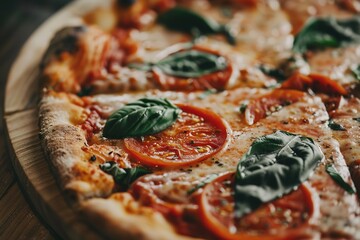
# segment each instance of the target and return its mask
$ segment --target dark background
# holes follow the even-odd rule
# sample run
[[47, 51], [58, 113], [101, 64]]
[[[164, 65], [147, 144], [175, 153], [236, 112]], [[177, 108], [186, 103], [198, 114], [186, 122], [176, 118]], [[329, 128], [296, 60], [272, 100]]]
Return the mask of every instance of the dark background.
[[[4, 96], [5, 84], [10, 66], [15, 59], [22, 46], [26, 40], [37, 27], [56, 11], [72, 0], [1, 0], [0, 7], [0, 116], [3, 116], [4, 107], [3, 102]], [[1, 123], [0, 125], [0, 131], [2, 130]]]
[[1, 209], [4, 214], [0, 216], [0, 239], [58, 239], [57, 235], [50, 230], [40, 217], [36, 217], [37, 213], [32, 211], [25, 196], [21, 192], [14, 173], [11, 166], [10, 159], [6, 152], [3, 123], [5, 86], [9, 70], [12, 64], [19, 52], [22, 46], [38, 26], [39, 27], [48, 17], [72, 0], [0, 0], [0, 176], [0, 205], [7, 209]]

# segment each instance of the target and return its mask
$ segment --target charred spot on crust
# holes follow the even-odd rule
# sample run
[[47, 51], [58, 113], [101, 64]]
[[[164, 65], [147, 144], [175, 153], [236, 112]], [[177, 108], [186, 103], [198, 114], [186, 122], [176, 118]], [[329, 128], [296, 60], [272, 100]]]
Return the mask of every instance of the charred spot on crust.
[[50, 43], [48, 48], [45, 53], [41, 63], [41, 68], [44, 68], [49, 62], [52, 58], [54, 58], [58, 57], [61, 53], [65, 52], [74, 53], [78, 48], [78, 40], [82, 34], [86, 31], [86, 27], [84, 26], [73, 26], [71, 27], [66, 27], [58, 31], [53, 38]]
[[92, 155], [89, 160], [92, 162], [96, 161], [96, 159], [97, 159], [95, 155]]
[[117, 3], [121, 6], [125, 7], [129, 7], [135, 3], [137, 1], [135, 0], [117, 0]]

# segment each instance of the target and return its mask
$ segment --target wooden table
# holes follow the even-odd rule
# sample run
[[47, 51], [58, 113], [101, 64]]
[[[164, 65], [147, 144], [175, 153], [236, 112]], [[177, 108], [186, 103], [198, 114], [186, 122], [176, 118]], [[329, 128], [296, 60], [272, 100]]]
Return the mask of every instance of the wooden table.
[[0, 220], [0, 239], [57, 239], [58, 237], [32, 209], [27, 200], [26, 191], [22, 191], [21, 187], [18, 183], [16, 177], [12, 168], [9, 156], [6, 151], [3, 120], [4, 104], [4, 93], [6, 81], [9, 69], [24, 42], [38, 26], [57, 10], [70, 0], [4, 0], [0, 9], [0, 106], [0, 115], [1, 119], [0, 126]]

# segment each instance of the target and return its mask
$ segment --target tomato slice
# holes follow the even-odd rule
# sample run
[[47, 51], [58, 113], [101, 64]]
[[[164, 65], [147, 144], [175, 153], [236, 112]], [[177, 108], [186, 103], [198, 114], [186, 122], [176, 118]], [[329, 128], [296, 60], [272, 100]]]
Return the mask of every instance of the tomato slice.
[[331, 95], [346, 95], [347, 91], [341, 85], [330, 78], [324, 75], [318, 74], [310, 74], [307, 76], [299, 73], [295, 73], [282, 84], [281, 89], [294, 89], [298, 90], [303, 91], [310, 89], [317, 93], [323, 93]]
[[265, 204], [255, 211], [239, 219], [235, 219], [234, 214], [234, 193], [233, 189], [234, 173], [228, 173], [219, 177], [205, 187], [201, 193], [199, 210], [201, 219], [206, 228], [221, 239], [263, 240], [288, 239], [308, 239], [303, 227], [301, 226], [306, 226], [311, 219], [315, 217], [318, 210], [314, 195], [309, 187], [304, 184], [300, 185], [298, 189], [283, 197], [266, 204]]
[[[233, 74], [233, 69], [232, 65], [227, 58], [228, 65], [224, 70], [215, 72], [208, 74], [195, 78], [186, 78], [168, 75], [162, 71], [158, 68], [153, 69], [154, 78], [156, 83], [162, 90], [181, 91], [196, 91], [212, 89], [223, 90], [226, 86]], [[202, 51], [216, 55], [221, 56], [221, 54], [216, 51], [198, 46], [196, 46], [191, 49]]]
[[290, 90], [276, 89], [270, 93], [262, 96], [258, 98], [251, 100], [248, 104], [245, 111], [245, 121], [250, 125], [255, 123], [264, 118], [270, 114], [279, 110], [284, 106], [291, 104], [298, 101], [305, 96], [305, 93], [295, 90]]
[[157, 134], [148, 136], [133, 138], [128, 138], [124, 139], [125, 146], [130, 155], [144, 164], [157, 167], [176, 167], [190, 165], [201, 161], [215, 154], [221, 150], [227, 141], [229, 129], [226, 123], [216, 114], [212, 111], [184, 104], [177, 104], [183, 111], [175, 123], [167, 129]]

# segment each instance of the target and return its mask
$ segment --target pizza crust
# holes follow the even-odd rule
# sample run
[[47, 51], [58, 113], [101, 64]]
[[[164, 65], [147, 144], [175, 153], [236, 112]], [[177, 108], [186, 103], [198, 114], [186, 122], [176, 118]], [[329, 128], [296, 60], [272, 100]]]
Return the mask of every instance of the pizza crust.
[[[113, 239], [194, 239], [179, 234], [165, 217], [152, 208], [143, 206], [128, 193], [116, 193], [112, 194], [115, 184], [112, 176], [101, 171], [97, 165], [89, 162], [89, 156], [81, 149], [87, 145], [86, 134], [79, 126], [85, 119], [84, 108], [71, 101], [68, 94], [63, 93], [45, 92], [40, 105], [40, 135], [43, 148], [60, 185], [66, 195], [81, 213], [89, 224], [108, 238]], [[331, 135], [324, 124], [328, 119], [325, 107], [317, 97], [315, 102], [304, 102], [303, 108], [289, 108], [288, 114], [283, 110], [282, 115], [294, 122], [304, 120], [302, 124], [290, 124], [289, 128], [297, 132], [305, 132], [315, 138], [325, 132]], [[351, 209], [350, 214], [345, 212], [349, 217], [337, 217], [342, 221], [353, 221], [353, 225], [348, 232], [352, 235], [357, 236], [355, 230], [360, 223], [354, 221], [359, 211], [350, 208], [358, 206], [355, 197], [349, 196], [342, 196], [343, 190], [333, 183], [321, 166], [322, 175], [318, 173], [319, 179], [314, 178], [309, 182], [314, 182], [314, 185], [330, 183], [323, 187], [325, 193], [329, 194], [329, 198], [335, 199], [332, 193], [339, 198], [338, 202], [344, 202], [344, 209]], [[253, 131], [269, 130], [271, 125], [275, 129], [279, 127], [280, 113], [276, 113], [254, 127]], [[322, 108], [324, 114], [315, 111], [311, 118], [297, 119], [294, 110], [311, 112], [310, 103], [314, 105], [313, 109]], [[325, 226], [323, 232], [331, 233], [342, 230], [335, 227], [342, 228], [338, 221], [333, 221], [338, 226], [332, 226], [332, 223], [314, 223], [312, 227], [318, 231], [318, 224]], [[355, 183], [360, 183], [359, 160], [354, 160], [349, 167]], [[323, 212], [331, 211], [328, 216], [333, 217], [333, 211], [342, 207], [329, 205], [331, 201], [326, 201], [322, 206]], [[209, 96], [205, 105], [211, 108], [216, 104], [216, 100], [220, 97], [220, 93], [215, 96]], [[330, 156], [330, 149], [339, 154], [335, 162], [344, 162], [336, 144], [328, 150]], [[237, 99], [236, 106], [241, 102], [238, 98], [251, 98], [242, 92], [247, 90], [243, 88], [240, 97], [234, 93], [232, 97]], [[102, 79], [98, 89], [117, 89], [109, 86], [104, 87], [106, 83]], [[58, 81], [64, 79], [64, 72], [56, 65], [55, 72], [60, 69]], [[255, 95], [264, 90], [257, 90], [251, 89], [252, 93], [248, 90], [248, 95]], [[311, 128], [307, 125], [310, 121], [311, 125], [317, 124], [318, 129]], [[125, 84], [130, 84], [127, 78], [121, 77]], [[144, 89], [148, 89], [146, 84], [140, 84]], [[254, 79], [259, 80], [257, 75], [253, 73]], [[128, 88], [124, 87], [124, 92], [130, 92]], [[228, 105], [222, 110], [226, 113]], [[78, 92], [78, 88], [69, 92]], [[168, 94], [175, 98], [174, 93]], [[228, 95], [226, 100], [232, 99]], [[104, 96], [104, 103], [108, 100]], [[325, 188], [332, 187], [331, 191]], [[129, 94], [133, 97], [139, 95]], [[243, 71], [239, 73], [247, 75]], [[241, 82], [247, 82], [241, 78]], [[262, 83], [265, 79], [259, 79]], [[187, 101], [192, 102], [190, 97]], [[248, 134], [245, 139], [249, 140]], [[240, 121], [237, 114], [236, 119]], [[280, 126], [281, 129], [287, 126]], [[247, 76], [247, 80], [252, 79]]]
[[84, 131], [73, 124], [82, 122], [84, 108], [73, 104], [67, 94], [59, 94], [50, 91], [45, 93], [39, 106], [40, 132], [40, 137], [45, 154], [56, 177], [60, 186], [64, 191], [65, 199], [68, 200], [75, 209], [80, 211], [89, 224], [93, 225], [109, 238], [114, 239], [122, 238], [127, 239], [165, 239], [194, 239], [179, 235], [165, 218], [159, 213], [148, 207], [144, 207], [134, 200], [129, 193], [115, 193], [111, 197], [107, 198], [112, 192], [115, 184], [112, 176], [104, 173], [95, 165], [88, 162], [87, 155], [81, 149], [87, 142]]
[[98, 171], [97, 167], [87, 162], [88, 160], [81, 149], [86, 143], [85, 132], [73, 125], [75, 121], [79, 121], [79, 119], [82, 114], [83, 108], [77, 106], [73, 104], [66, 98], [60, 98], [52, 96], [52, 92], [44, 95], [40, 105], [40, 136], [43, 148], [48, 159], [51, 163], [52, 168], [56, 175], [61, 187], [66, 193], [73, 203], [92, 197], [102, 197], [110, 195], [114, 186], [114, 182], [111, 176], [101, 171]]
[[81, 205], [81, 212], [85, 217], [89, 223], [98, 229], [110, 239], [159, 240], [176, 240], [195, 239], [188, 237], [180, 236], [161, 214], [148, 207], [144, 207], [134, 200], [132, 196], [128, 193], [115, 193], [109, 199], [95, 198], [85, 201]]
[[[156, 210], [149, 207], [144, 207], [140, 202], [133, 199], [129, 193], [115, 193], [110, 197], [114, 185], [112, 177], [108, 174], [109, 182], [102, 180], [101, 176], [106, 174], [98, 168], [97, 164], [88, 162], [89, 157], [81, 150], [86, 141], [85, 132], [79, 127], [84, 120], [82, 115], [85, 110], [81, 105], [81, 99], [70, 94], [50, 93], [44, 96], [41, 106], [41, 122], [47, 126], [42, 126], [42, 134], [47, 134], [49, 139], [43, 142], [44, 148], [50, 150], [50, 159], [58, 175], [66, 180], [62, 185], [66, 192], [74, 194], [81, 212], [88, 223], [93, 225], [96, 229], [109, 238], [114, 238], [122, 236], [127, 239], [174, 239], [181, 236], [173, 230], [170, 222]], [[321, 98], [314, 96], [307, 96], [300, 101], [273, 113], [252, 126], [245, 127], [245, 123], [239, 122], [240, 116], [233, 111], [235, 102], [241, 102], [242, 98], [251, 97], [242, 90], [226, 91], [220, 95], [212, 95], [203, 100], [196, 98], [191, 94], [164, 92], [154, 92], [155, 96], [163, 97], [172, 94], [171, 100], [189, 102], [192, 98], [192, 104], [211, 109], [223, 117], [232, 125], [232, 129], [238, 129], [238, 136], [233, 139], [231, 145], [232, 151], [228, 149], [219, 158], [226, 162], [236, 159], [240, 151], [245, 150], [252, 140], [249, 136], [255, 137], [270, 133], [277, 129], [285, 130], [312, 137], [320, 145], [326, 156], [325, 163], [334, 161], [338, 165], [346, 166], [337, 142], [332, 138], [332, 134], [326, 123], [329, 117]], [[311, 232], [320, 234], [320, 232], [332, 234], [337, 231], [341, 232], [341, 228], [347, 225], [349, 218], [352, 222], [351, 226], [344, 234], [354, 235], [353, 228], [360, 225], [352, 216], [358, 212], [350, 206], [356, 206], [356, 198], [352, 195], [344, 195], [344, 190], [338, 187], [330, 178], [325, 171], [323, 166], [316, 171], [316, 177], [308, 180], [313, 186], [324, 185], [324, 187], [315, 187], [318, 194], [329, 196], [321, 199], [321, 216], [318, 221], [310, 226]], [[106, 95], [94, 97], [91, 100], [93, 104], [112, 109], [116, 109], [121, 105], [140, 96], [136, 94], [127, 94], [118, 96]], [[339, 205], [330, 207], [331, 203], [330, 199], [339, 201]], [[332, 221], [324, 222], [327, 216], [335, 217]], [[349, 176], [347, 169], [342, 173], [348, 180]], [[259, 96], [259, 91], [250, 95], [254, 97]], [[339, 210], [340, 215], [334, 214], [334, 209]], [[198, 166], [207, 173], [203, 168], [207, 163]], [[349, 208], [349, 212], [340, 211]], [[195, 168], [192, 173], [196, 174]], [[213, 165], [212, 170], [217, 167]]]

